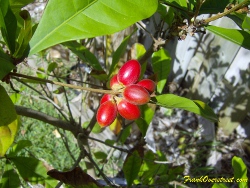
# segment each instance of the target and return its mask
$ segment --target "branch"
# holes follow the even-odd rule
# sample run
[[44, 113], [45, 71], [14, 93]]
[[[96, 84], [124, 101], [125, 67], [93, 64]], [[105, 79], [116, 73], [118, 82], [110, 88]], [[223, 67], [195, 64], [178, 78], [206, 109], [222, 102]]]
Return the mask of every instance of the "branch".
[[80, 131], [77, 126], [73, 126], [73, 125], [67, 122], [56, 118], [48, 115], [42, 112], [37, 111], [32, 109], [20, 106], [15, 105], [15, 108], [18, 115], [29, 117], [35, 119], [42, 121], [46, 123], [48, 123], [58, 128], [60, 128], [71, 132], [75, 135], [77, 135]]
[[204, 24], [208, 24], [210, 22], [218, 19], [223, 17], [224, 16], [225, 16], [241, 8], [242, 7], [247, 5], [248, 3], [249, 5], [249, 0], [244, 0], [244, 1], [235, 6], [229, 10], [227, 11], [222, 12], [224, 13], [220, 13], [216, 15], [211, 17], [204, 20]]

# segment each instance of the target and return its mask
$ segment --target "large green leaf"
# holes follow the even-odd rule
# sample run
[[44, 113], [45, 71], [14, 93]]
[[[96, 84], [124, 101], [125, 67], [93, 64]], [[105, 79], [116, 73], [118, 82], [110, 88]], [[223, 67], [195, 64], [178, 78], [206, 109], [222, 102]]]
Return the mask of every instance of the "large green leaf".
[[154, 98], [152, 98], [156, 103], [158, 105], [168, 108], [178, 108], [186, 110], [197, 114], [209, 120], [214, 122], [218, 121], [218, 119], [216, 115], [210, 107], [203, 102], [201, 101], [195, 100], [191, 100], [187, 98], [182, 97], [172, 94], [162, 94], [164, 95], [159, 95]]
[[157, 76], [157, 92], [161, 94], [167, 81], [167, 78], [170, 72], [171, 68], [171, 59], [170, 54], [164, 49], [162, 48], [156, 52], [153, 53], [152, 58], [152, 63], [154, 72]]
[[2, 50], [1, 48], [0, 51], [0, 80], [2, 80], [11, 70], [15, 68], [14, 63], [13, 65], [13, 60], [8, 56], [10, 55], [5, 54]]
[[31, 48], [30, 54], [33, 54], [49, 47], [53, 45], [67, 41], [86, 38], [90, 38], [113, 33], [122, 30], [140, 20], [150, 17], [157, 9], [158, 1], [156, 0], [118, 0], [114, 1], [108, 0], [74, 0], [68, 1], [54, 0], [50, 0], [47, 5], [44, 13], [36, 31], [30, 42]]
[[0, 10], [0, 27], [2, 35], [2, 36], [8, 47], [11, 53], [13, 54], [15, 50], [16, 31], [17, 27], [17, 22], [16, 18], [11, 9], [9, 5], [9, 0], [0, 0], [0, 5], [1, 3]]
[[27, 147], [32, 146], [32, 145], [31, 141], [27, 140], [22, 140], [18, 141], [15, 145], [12, 146], [8, 152], [8, 156], [16, 156], [18, 152]]
[[234, 177], [237, 182], [237, 179], [241, 180], [242, 182], [238, 181], [240, 182], [238, 184], [239, 188], [246, 188], [248, 187], [247, 180], [248, 180], [247, 173], [247, 168], [243, 161], [240, 157], [234, 156], [232, 160], [232, 164], [234, 171]]
[[4, 172], [1, 179], [0, 186], [2, 188], [15, 188], [20, 187], [20, 183], [21, 183], [18, 175], [15, 171], [12, 166], [9, 162], [6, 162], [4, 169]]
[[20, 157], [16, 156], [18, 157], [10, 157], [9, 159], [13, 162], [17, 169], [20, 175], [25, 180], [33, 184], [42, 183], [40, 184], [45, 184], [47, 179], [52, 179], [47, 175], [47, 171], [45, 167], [42, 162], [35, 158], [29, 157]]
[[140, 169], [142, 160], [137, 150], [135, 150], [132, 154], [127, 157], [124, 163], [123, 168], [124, 175], [126, 179], [127, 182], [127, 186], [130, 187], [135, 179], [136, 179]]
[[0, 85], [0, 157], [4, 155], [13, 142], [18, 129], [18, 122], [17, 115], [15, 110], [14, 105], [8, 95], [4, 88]]
[[249, 32], [235, 29], [231, 29], [218, 27], [216, 26], [209, 25], [205, 27], [207, 28], [206, 29], [224, 38], [241, 46], [245, 48], [250, 50], [250, 34]]

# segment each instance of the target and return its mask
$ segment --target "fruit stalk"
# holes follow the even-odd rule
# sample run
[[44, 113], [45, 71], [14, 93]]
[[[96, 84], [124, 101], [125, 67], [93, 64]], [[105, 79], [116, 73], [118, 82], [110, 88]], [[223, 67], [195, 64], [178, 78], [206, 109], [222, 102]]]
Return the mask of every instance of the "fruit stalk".
[[108, 90], [98, 89], [86, 87], [74, 85], [63, 83], [59, 82], [46, 79], [36, 78], [38, 77], [29, 76], [17, 73], [12, 72], [8, 74], [11, 76], [14, 76], [30, 79], [45, 83], [48, 83], [60, 86], [67, 87], [71, 88], [76, 89], [84, 90], [92, 92], [108, 94], [112, 94], [115, 95], [121, 93], [121, 92], [116, 91], [112, 90]]

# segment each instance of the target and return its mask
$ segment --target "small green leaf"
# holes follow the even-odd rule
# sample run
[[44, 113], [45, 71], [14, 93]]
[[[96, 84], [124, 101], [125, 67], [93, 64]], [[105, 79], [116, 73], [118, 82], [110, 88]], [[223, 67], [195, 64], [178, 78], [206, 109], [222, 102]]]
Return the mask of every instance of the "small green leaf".
[[4, 88], [0, 85], [0, 131], [0, 156], [4, 156], [6, 152], [13, 142], [16, 135], [19, 127], [18, 120], [14, 105], [8, 95]]
[[248, 185], [246, 180], [248, 180], [247, 173], [247, 168], [243, 161], [240, 157], [234, 156], [232, 160], [232, 165], [234, 170], [234, 174], [235, 180], [239, 179], [244, 181], [238, 183], [239, 187], [240, 188], [247, 188], [248, 186]]
[[23, 20], [23, 26], [20, 31], [17, 41], [16, 49], [14, 54], [12, 55], [17, 59], [24, 58], [28, 56], [29, 46], [29, 42], [32, 36], [32, 24], [30, 15], [28, 11], [24, 10], [23, 9], [20, 13], [19, 12], [20, 16]]
[[0, 5], [1, 3], [0, 10], [0, 27], [2, 35], [2, 36], [8, 47], [12, 55], [15, 51], [16, 30], [17, 28], [17, 22], [16, 18], [11, 9], [9, 5], [9, 0], [0, 0]]
[[246, 16], [245, 17], [245, 18], [242, 24], [242, 28], [245, 29], [250, 30], [250, 17]]
[[27, 140], [21, 140], [16, 143], [16, 144], [11, 147], [9, 151], [8, 156], [16, 156], [18, 152], [19, 152], [23, 149], [27, 147], [32, 146], [32, 145], [31, 141]]
[[102, 127], [97, 123], [96, 123], [93, 128], [92, 131], [92, 133], [98, 134], [99, 133], [102, 131]]
[[126, 140], [130, 134], [131, 129], [131, 125], [128, 126], [124, 129], [123, 130], [121, 133], [122, 134], [120, 138], [121, 143], [124, 144]]
[[135, 121], [141, 132], [143, 136], [145, 136], [147, 131], [148, 127], [152, 120], [154, 115], [154, 111], [151, 107], [146, 104], [141, 106], [140, 105], [141, 113], [141, 118], [140, 118], [136, 120]]
[[96, 151], [98, 152], [94, 152], [94, 155], [96, 159], [101, 160], [105, 160], [107, 158], [107, 154], [101, 151]]
[[211, 187], [214, 188], [229, 188], [223, 183], [216, 183]]
[[171, 68], [171, 59], [170, 54], [164, 49], [162, 48], [156, 52], [153, 53], [152, 57], [152, 61], [153, 69], [156, 76], [157, 74], [157, 82], [158, 80], [157, 87], [157, 92], [161, 94], [167, 81], [167, 78], [170, 72]]
[[145, 48], [142, 44], [138, 43], [136, 43], [131, 47], [134, 49], [135, 53], [134, 58], [138, 60], [146, 53], [146, 49]]
[[27, 157], [20, 157], [18, 156], [14, 157], [8, 158], [14, 163], [20, 175], [25, 180], [33, 184], [35, 184], [39, 183], [44, 184], [46, 179], [48, 178], [46, 169], [42, 162], [35, 158]]
[[15, 68], [14, 63], [13, 65], [13, 60], [6, 54], [1, 50], [3, 49], [0, 49], [0, 80], [2, 80], [11, 70]]
[[62, 45], [66, 46], [68, 48], [80, 58], [83, 62], [88, 64], [93, 67], [93, 69], [101, 71], [103, 70], [98, 60], [93, 53], [92, 53], [85, 47], [76, 41], [70, 41], [68, 42], [64, 42]]
[[57, 68], [58, 66], [56, 62], [53, 62], [49, 64], [47, 70], [48, 74], [49, 74]]
[[113, 55], [111, 67], [109, 69], [109, 76], [110, 78], [117, 65], [120, 60], [121, 57], [125, 52], [126, 51], [129, 40], [133, 34], [134, 34], [136, 30], [135, 31], [131, 33], [131, 34], [124, 38], [122, 42], [116, 50]]
[[[31, 48], [30, 55], [38, 52], [51, 46], [67, 41], [95, 37], [114, 33], [124, 29], [138, 21], [149, 17], [156, 11], [158, 4], [158, 0], [118, 0], [114, 1], [106, 0], [74, 0], [68, 1], [54, 0], [50, 0], [47, 5], [39, 25], [30, 42]], [[57, 11], [54, 10], [56, 6]]]
[[186, 110], [197, 114], [213, 122], [219, 121], [216, 115], [210, 107], [206, 104], [201, 101], [196, 100], [192, 100], [182, 97], [172, 94], [162, 94], [164, 95], [159, 95], [154, 98], [152, 98], [153, 102], [155, 100], [157, 105], [159, 105], [168, 108], [178, 108]]
[[208, 25], [207, 27], [206, 25], [206, 29], [212, 32], [217, 35], [222, 37], [228, 40], [245, 48], [250, 50], [250, 34], [249, 32], [235, 29], [222, 28], [220, 27]]
[[127, 182], [127, 186], [130, 187], [135, 179], [136, 179], [140, 169], [142, 160], [139, 155], [138, 152], [139, 151], [134, 151], [131, 155], [127, 156], [127, 157], [123, 165], [123, 171]]
[[21, 183], [18, 175], [15, 171], [12, 166], [8, 161], [5, 165], [4, 169], [4, 173], [3, 174], [0, 182], [1, 188], [15, 188], [20, 187], [20, 183]]

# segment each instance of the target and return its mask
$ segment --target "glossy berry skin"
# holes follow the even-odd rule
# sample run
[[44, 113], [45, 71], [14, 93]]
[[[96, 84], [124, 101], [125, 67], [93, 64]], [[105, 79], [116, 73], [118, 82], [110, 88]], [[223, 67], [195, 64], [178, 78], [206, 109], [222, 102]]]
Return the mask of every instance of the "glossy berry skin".
[[155, 82], [149, 79], [145, 79], [141, 80], [136, 84], [139, 85], [145, 88], [149, 93], [150, 94], [152, 94], [154, 91], [156, 87], [156, 86]]
[[126, 86], [132, 84], [136, 83], [138, 81], [140, 74], [141, 68], [140, 63], [136, 60], [129, 60], [122, 66], [118, 72], [117, 77], [119, 82], [124, 85]]
[[113, 95], [109, 94], [104, 94], [101, 99], [100, 102], [100, 104], [102, 104], [107, 101], [109, 101], [113, 99]]
[[110, 88], [113, 90], [118, 90], [122, 88], [123, 87], [122, 84], [121, 85], [118, 81], [117, 74], [115, 74], [110, 80]]
[[108, 101], [107, 101], [100, 105], [99, 109], [98, 109], [96, 117], [97, 119], [97, 121], [101, 127], [105, 127], [108, 126], [113, 123], [113, 122], [117, 116], [117, 108], [116, 103], [112, 100]]
[[148, 92], [145, 88], [141, 86], [136, 84], [133, 84], [126, 87], [123, 92], [123, 97], [129, 102], [136, 105], [142, 105], [148, 103], [150, 99], [150, 96]]
[[128, 120], [134, 120], [139, 118], [140, 116], [140, 108], [136, 105], [132, 104], [128, 102], [124, 99], [122, 99], [118, 104], [117, 106], [119, 114], [124, 118]]

